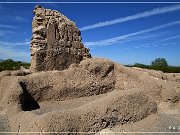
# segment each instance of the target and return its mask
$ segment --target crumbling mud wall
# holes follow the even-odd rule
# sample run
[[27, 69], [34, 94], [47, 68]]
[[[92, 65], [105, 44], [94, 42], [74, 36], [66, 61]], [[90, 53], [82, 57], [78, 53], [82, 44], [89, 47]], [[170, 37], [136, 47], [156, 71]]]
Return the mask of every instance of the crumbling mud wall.
[[89, 53], [89, 49], [85, 47], [81, 41], [81, 33], [77, 27], [76, 27], [74, 22], [70, 21], [67, 17], [55, 10], [45, 9], [41, 6], [40, 7], [39, 5], [35, 7], [34, 12], [35, 15], [32, 22], [32, 29], [33, 34], [32, 36], [30, 49], [31, 53], [31, 66], [30, 68], [32, 72], [42, 71], [55, 70], [62, 70], [67, 68], [73, 63], [78, 63], [85, 58], [91, 58], [91, 54]]

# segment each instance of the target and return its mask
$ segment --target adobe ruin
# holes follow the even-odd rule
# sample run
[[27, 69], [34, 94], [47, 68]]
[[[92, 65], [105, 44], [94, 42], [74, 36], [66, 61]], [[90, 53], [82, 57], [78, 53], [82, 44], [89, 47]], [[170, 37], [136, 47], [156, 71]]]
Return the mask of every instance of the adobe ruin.
[[73, 63], [81, 63], [79, 62], [86, 58], [91, 58], [91, 54], [89, 53], [89, 49], [84, 46], [81, 40], [81, 33], [73, 21], [69, 20], [67, 17], [55, 10], [47, 9], [45, 9], [41, 6], [39, 5], [35, 7], [34, 12], [35, 15], [32, 22], [32, 30], [33, 34], [32, 36], [30, 49], [31, 55], [31, 72], [45, 71], [52, 70], [62, 70], [67, 68]]

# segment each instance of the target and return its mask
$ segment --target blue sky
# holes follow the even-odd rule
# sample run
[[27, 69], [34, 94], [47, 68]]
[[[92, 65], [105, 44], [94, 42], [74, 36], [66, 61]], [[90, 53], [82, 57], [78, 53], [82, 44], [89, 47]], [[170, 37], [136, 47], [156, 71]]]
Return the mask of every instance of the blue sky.
[[[120, 3], [108, 4], [69, 4], [45, 3], [41, 5], [45, 8], [49, 8], [58, 10], [72, 20], [76, 22], [77, 27], [81, 29], [82, 38], [85, 45], [90, 48], [93, 57], [104, 57], [123, 64], [132, 64], [137, 63], [150, 64], [150, 62], [156, 58], [161, 57], [166, 58], [170, 65], [180, 66], [180, 16], [180, 3], [137, 3], [125, 4]], [[30, 60], [29, 42], [31, 38], [32, 32], [31, 23], [33, 15], [32, 11], [37, 3], [21, 3], [17, 4], [13, 3], [0, 3], [0, 59], [5, 59], [10, 58], [17, 60], [25, 61], [29, 62]], [[42, 0], [33, 0], [36, 2], [42, 2]], [[7, 0], [1, 0], [0, 2], [4, 2]], [[19, 2], [24, 0], [14, 0]], [[108, 1], [106, 0], [98, 0], [101, 1]], [[84, 0], [77, 0], [82, 1]]]

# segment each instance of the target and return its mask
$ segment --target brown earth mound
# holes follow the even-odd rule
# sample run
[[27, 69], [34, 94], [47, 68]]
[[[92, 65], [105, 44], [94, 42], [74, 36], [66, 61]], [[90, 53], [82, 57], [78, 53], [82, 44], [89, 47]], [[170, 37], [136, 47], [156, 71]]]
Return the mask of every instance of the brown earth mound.
[[158, 71], [137, 69], [133, 68], [128, 68], [105, 59], [93, 58], [91, 59], [84, 60], [79, 64], [72, 64], [68, 69], [61, 71], [52, 71], [29, 74], [15, 74], [14, 71], [4, 72], [0, 72], [0, 102], [1, 110], [5, 112], [8, 116], [10, 131], [21, 132], [97, 132], [105, 128], [111, 128], [134, 123], [133, 126], [137, 122], [154, 113], [158, 115], [168, 111], [169, 115], [175, 112], [179, 113], [178, 107], [180, 95], [180, 84], [177, 78], [178, 74], [165, 74]]
[[[150, 99], [145, 95], [141, 92], [135, 91], [133, 90], [126, 93], [119, 91], [115, 91], [102, 98], [96, 100], [81, 106], [77, 108], [72, 109], [64, 110], [63, 111], [59, 110], [54, 111], [39, 115], [37, 114], [34, 120], [31, 119], [31, 123], [23, 124], [23, 121], [18, 121], [18, 125], [12, 129], [17, 129], [18, 126], [21, 125], [21, 132], [26, 131], [36, 131], [49, 132], [47, 131], [56, 132], [68, 132], [66, 131], [73, 132], [95, 132], [107, 127], [112, 127], [119, 124], [124, 124], [138, 121], [151, 114], [156, 112], [157, 107], [155, 102]], [[21, 117], [27, 117], [25, 113], [21, 113]], [[12, 122], [13, 123], [16, 121]]]

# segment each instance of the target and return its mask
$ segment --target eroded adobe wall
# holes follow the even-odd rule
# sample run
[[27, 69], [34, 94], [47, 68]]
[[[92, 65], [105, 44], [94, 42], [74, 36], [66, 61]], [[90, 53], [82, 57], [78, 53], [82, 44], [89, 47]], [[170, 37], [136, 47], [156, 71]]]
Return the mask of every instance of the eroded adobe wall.
[[85, 47], [81, 41], [81, 33], [77, 27], [76, 28], [75, 23], [70, 20], [65, 16], [55, 10], [45, 9], [39, 5], [35, 7], [34, 12], [35, 15], [33, 19], [32, 24], [33, 35], [31, 41], [31, 48], [30, 46], [31, 54], [31, 71], [34, 72], [40, 71], [57, 70], [62, 70], [67, 68], [73, 63], [78, 63], [85, 58], [91, 58], [91, 54], [89, 53], [89, 49]]

